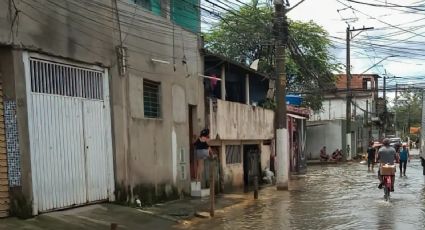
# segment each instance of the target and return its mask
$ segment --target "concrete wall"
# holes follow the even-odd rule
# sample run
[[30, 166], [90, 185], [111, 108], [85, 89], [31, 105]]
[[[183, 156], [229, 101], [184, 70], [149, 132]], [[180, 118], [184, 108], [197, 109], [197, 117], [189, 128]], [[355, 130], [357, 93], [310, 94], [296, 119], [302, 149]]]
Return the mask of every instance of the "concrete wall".
[[[199, 133], [200, 129], [204, 127], [204, 102], [202, 78], [197, 75], [202, 72], [203, 67], [198, 45], [197, 35], [173, 25], [167, 19], [139, 9], [136, 13], [135, 18], [156, 22], [148, 23], [137, 22], [143, 25], [144, 30], [137, 30], [128, 27], [130, 21], [121, 25], [122, 31], [129, 31], [124, 42], [124, 46], [128, 47], [128, 54], [129, 78], [117, 77], [112, 80], [114, 95], [113, 99], [114, 123], [123, 125], [114, 125], [117, 169], [116, 173], [117, 181], [134, 186], [141, 184], [171, 184], [189, 193], [189, 143], [188, 106], [195, 104], [197, 117], [194, 118], [194, 133]], [[143, 111], [143, 79], [147, 79], [161, 83], [161, 117], [157, 119], [145, 118]], [[184, 156], [186, 179], [181, 178], [180, 155], [182, 151]], [[126, 12], [134, 12], [134, 7], [127, 4], [120, 4], [119, 7]], [[170, 63], [166, 64], [151, 61], [154, 59]]]
[[[3, 83], [3, 87], [4, 99], [15, 101], [17, 106], [16, 111], [16, 115], [19, 138], [20, 159], [21, 177], [21, 186], [13, 189], [23, 193], [27, 199], [26, 202], [32, 201], [32, 187], [31, 168], [29, 146], [28, 117], [27, 110], [26, 87], [25, 76], [23, 63], [22, 50], [14, 50], [10, 47], [1, 46], [0, 51], [1, 79]], [[11, 193], [11, 200], [15, 199], [15, 194]]]
[[[235, 189], [244, 187], [244, 164], [243, 166], [244, 158], [244, 145], [260, 145], [260, 155], [261, 165], [262, 171], [265, 167], [263, 164], [269, 163], [265, 156], [268, 156], [268, 161], [270, 158], [270, 146], [265, 146], [261, 144], [261, 141], [221, 141], [220, 144], [221, 151], [220, 152], [221, 156], [220, 158], [221, 162], [221, 167], [223, 170], [223, 175], [222, 175], [224, 186], [224, 191], [229, 191]], [[229, 164], [226, 163], [226, 145], [239, 145], [241, 150], [241, 163]]]
[[0, 44], [10, 44], [21, 47], [51, 54], [62, 57], [89, 63], [101, 63], [106, 66], [111, 66], [114, 59], [113, 29], [112, 19], [113, 15], [110, 9], [111, 0], [100, 0], [103, 7], [93, 4], [84, 4], [79, 1], [69, 1], [65, 0], [51, 1], [44, 0], [34, 1], [28, 1], [14, 0], [15, 4], [18, 10], [19, 20], [13, 20], [16, 11], [11, 1], [0, 1]]
[[[222, 169], [223, 169], [223, 173], [222, 178], [223, 178], [224, 190], [227, 191], [231, 190], [231, 189], [243, 187], [244, 183], [243, 178], [243, 146], [241, 141], [224, 141], [220, 143], [221, 152], [220, 150], [221, 157], [220, 157]], [[241, 150], [241, 163], [233, 164], [226, 164], [226, 145], [239, 145]]]
[[[322, 104], [323, 106], [322, 110], [319, 111], [312, 114], [310, 121], [330, 120], [341, 119], [346, 119], [346, 99], [328, 99], [324, 100]], [[365, 115], [365, 111], [369, 111], [369, 119], [371, 118], [370, 114], [373, 110], [372, 106], [373, 104], [372, 98], [353, 98], [352, 111], [352, 116], [360, 115], [363, 116]], [[368, 106], [366, 105], [368, 101]]]
[[211, 138], [215, 139], [218, 135], [219, 139], [228, 140], [264, 140], [273, 139], [274, 135], [274, 111], [239, 103], [225, 101], [217, 99], [216, 108], [213, 108], [209, 111], [213, 111], [210, 117], [211, 121]]
[[270, 171], [270, 157], [272, 153], [272, 145], [265, 145], [261, 144], [261, 157], [260, 155], [261, 163], [261, 171], [264, 171], [267, 167]]
[[345, 133], [343, 133], [343, 127], [344, 122], [341, 120], [334, 120], [332, 121], [325, 121], [307, 122], [307, 136], [306, 149], [305, 151], [307, 159], [320, 159], [320, 149], [325, 145], [327, 149], [327, 154], [330, 154], [337, 149], [342, 149], [344, 142], [345, 137]]

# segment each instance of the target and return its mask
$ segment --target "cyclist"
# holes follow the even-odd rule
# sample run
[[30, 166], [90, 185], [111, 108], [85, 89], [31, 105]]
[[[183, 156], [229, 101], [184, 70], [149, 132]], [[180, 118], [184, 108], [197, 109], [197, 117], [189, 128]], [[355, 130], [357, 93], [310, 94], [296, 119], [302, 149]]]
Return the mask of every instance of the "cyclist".
[[[393, 165], [396, 160], [396, 150], [392, 147], [390, 145], [390, 140], [386, 137], [383, 141], [383, 146], [379, 149], [377, 157], [377, 159], [381, 166], [382, 164], [386, 164]], [[380, 189], [382, 188], [383, 184], [382, 178], [380, 172], [380, 168], [379, 166], [378, 174], [378, 178], [380, 182], [379, 186], [377, 187]], [[392, 181], [392, 186], [391, 190], [393, 193], [394, 189], [394, 185], [395, 177], [394, 175], [391, 177]]]

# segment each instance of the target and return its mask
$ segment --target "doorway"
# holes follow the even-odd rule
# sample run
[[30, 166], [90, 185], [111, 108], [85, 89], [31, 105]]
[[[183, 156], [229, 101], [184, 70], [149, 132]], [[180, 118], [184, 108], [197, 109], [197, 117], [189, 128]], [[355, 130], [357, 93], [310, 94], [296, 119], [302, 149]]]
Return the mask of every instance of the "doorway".
[[196, 169], [197, 165], [196, 164], [196, 160], [194, 148], [194, 145], [193, 145], [197, 138], [197, 136], [194, 131], [194, 123], [196, 120], [197, 115], [196, 114], [196, 106], [192, 105], [189, 105], [188, 110], [189, 133], [189, 143], [190, 167], [190, 179], [195, 181], [196, 177]]
[[252, 144], [250, 145], [243, 145], [243, 168], [244, 184], [245, 188], [247, 188], [254, 185], [254, 176], [257, 175], [260, 183], [261, 179], [261, 167], [260, 154], [260, 150], [259, 145]]

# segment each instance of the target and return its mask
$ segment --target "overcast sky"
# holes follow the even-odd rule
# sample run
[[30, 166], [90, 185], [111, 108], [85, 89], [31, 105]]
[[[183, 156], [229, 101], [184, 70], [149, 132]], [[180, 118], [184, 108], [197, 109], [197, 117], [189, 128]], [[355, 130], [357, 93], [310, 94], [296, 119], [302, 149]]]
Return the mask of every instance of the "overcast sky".
[[[343, 64], [345, 60], [346, 51], [344, 42], [345, 42], [347, 23], [352, 27], [356, 28], [369, 27], [374, 27], [375, 29], [360, 34], [352, 40], [352, 48], [351, 57], [352, 73], [361, 73], [368, 69], [372, 66], [384, 59], [381, 63], [367, 72], [384, 75], [386, 71], [389, 76], [395, 76], [399, 77], [388, 81], [390, 86], [396, 83], [424, 82], [425, 68], [424, 62], [425, 58], [425, 40], [421, 33], [425, 32], [425, 13], [407, 12], [412, 10], [406, 8], [376, 7], [363, 5], [354, 3], [344, 0], [307, 0], [288, 14], [290, 19], [296, 20], [307, 21], [312, 20], [326, 29], [332, 37], [340, 37], [340, 40], [332, 38], [337, 46], [334, 53]], [[395, 0], [386, 2], [390, 7], [391, 3], [402, 5], [418, 5], [418, 1], [404, 0]], [[385, 5], [386, 0], [358, 0], [364, 2]], [[362, 49], [358, 48], [358, 43], [364, 44]], [[366, 47], [369, 42], [377, 45]], [[294, 4], [299, 1], [291, 0], [290, 3]], [[384, 48], [380, 48], [379, 45], [384, 45]], [[389, 57], [394, 54], [397, 57]], [[424, 49], [423, 51], [416, 49]]]
[[[348, 0], [307, 0], [289, 13], [288, 17], [293, 20], [308, 21], [312, 20], [328, 31], [335, 48], [331, 50], [339, 62], [346, 64], [346, 29], [348, 25], [352, 28], [373, 27], [375, 29], [362, 32], [353, 38], [351, 44], [351, 59], [352, 73], [363, 73], [368, 69], [367, 73], [375, 73], [382, 76], [386, 75], [391, 78], [386, 81], [389, 90], [394, 89], [396, 83], [401, 84], [412, 83], [416, 84], [425, 83], [425, 5], [425, 1], [411, 0], [354, 0], [363, 3], [379, 5], [378, 7], [355, 3]], [[213, 1], [201, 0], [206, 4], [213, 2], [212, 8], [220, 11], [216, 4], [224, 3], [223, 7], [234, 7], [252, 0], [225, 0]], [[291, 7], [301, 0], [289, 0]], [[398, 6], [413, 6], [413, 8]], [[258, 0], [263, 2], [272, 0]], [[391, 92], [389, 97], [394, 97]], [[357, 35], [354, 31], [352, 35]], [[382, 78], [380, 84], [382, 88]]]

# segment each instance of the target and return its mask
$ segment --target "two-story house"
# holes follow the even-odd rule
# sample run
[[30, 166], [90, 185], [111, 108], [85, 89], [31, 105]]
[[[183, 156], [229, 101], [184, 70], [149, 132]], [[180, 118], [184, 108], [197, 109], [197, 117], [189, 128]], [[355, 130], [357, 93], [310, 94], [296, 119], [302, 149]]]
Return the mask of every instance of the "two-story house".
[[351, 86], [350, 91], [352, 95], [351, 114], [351, 139], [346, 138], [346, 106], [347, 84], [347, 78], [345, 74], [336, 75], [337, 79], [334, 89], [329, 90], [325, 97], [322, 110], [313, 113], [308, 123], [307, 136], [309, 141], [307, 145], [307, 157], [310, 159], [319, 159], [319, 154], [320, 150], [323, 146], [327, 147], [328, 155], [337, 149], [344, 149], [346, 158], [349, 159], [358, 152], [365, 151], [370, 140], [379, 138], [379, 127], [375, 125], [372, 121], [377, 119], [376, 105], [378, 101], [378, 80], [381, 76], [374, 74], [352, 74]]
[[306, 122], [309, 115], [308, 110], [288, 105], [288, 150], [288, 160], [290, 168], [285, 169], [276, 167], [278, 160], [275, 156], [275, 114], [271, 107], [267, 107], [267, 100], [274, 98], [274, 82], [271, 77], [251, 69], [240, 63], [235, 62], [217, 54], [206, 53], [204, 59], [205, 63], [204, 80], [206, 103], [206, 122], [210, 130], [210, 144], [219, 157], [219, 176], [220, 188], [225, 191], [249, 186], [253, 184], [254, 176], [257, 175], [261, 183], [262, 172], [266, 169], [276, 172], [276, 170], [285, 170], [287, 173], [305, 171], [305, 156]]

